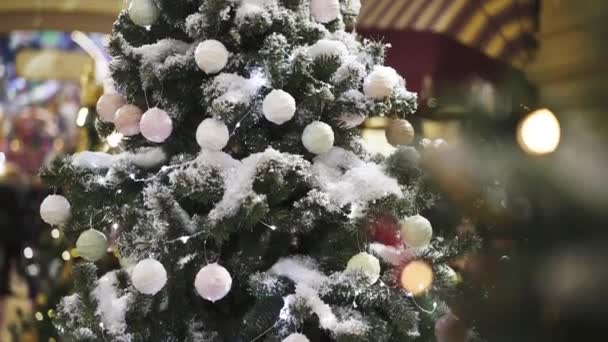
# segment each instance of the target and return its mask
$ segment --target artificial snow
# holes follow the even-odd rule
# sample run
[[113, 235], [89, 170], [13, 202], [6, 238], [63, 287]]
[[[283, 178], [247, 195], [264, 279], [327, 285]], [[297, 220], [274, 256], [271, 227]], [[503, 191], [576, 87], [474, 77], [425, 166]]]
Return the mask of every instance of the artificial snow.
[[368, 246], [371, 253], [381, 258], [385, 262], [395, 266], [400, 265], [407, 255], [407, 251], [402, 247], [397, 248], [393, 246], [389, 246], [379, 243], [372, 243]]
[[291, 317], [291, 307], [302, 301], [318, 316], [321, 328], [326, 329], [337, 334], [363, 334], [370, 328], [364, 321], [351, 317], [343, 320], [339, 320], [334, 313], [331, 307], [320, 299], [319, 294], [330, 279], [319, 270], [316, 262], [312, 258], [304, 256], [291, 256], [293, 257], [281, 258], [268, 272], [268, 273], [286, 277], [293, 281], [296, 286], [295, 294], [284, 297], [284, 305], [279, 314], [280, 319], [286, 321], [290, 321]]
[[251, 74], [251, 78], [245, 78], [236, 74], [228, 73], [222, 73], [215, 77], [213, 81], [213, 86], [217, 92], [222, 94], [213, 101], [215, 102], [226, 102], [234, 104], [249, 104], [254, 97], [259, 91], [261, 87], [267, 84], [267, 81], [261, 71], [254, 70]]
[[117, 155], [117, 159], [126, 161], [131, 163], [139, 167], [146, 169], [155, 167], [160, 165], [166, 161], [167, 157], [165, 153], [162, 148], [158, 147], [145, 147], [141, 148], [135, 152], [127, 152]]
[[[271, 160], [275, 160], [285, 165], [298, 165], [306, 162], [301, 156], [279, 152], [269, 147], [266, 151], [253, 154], [239, 162], [235, 161], [232, 165], [239, 166], [225, 169], [222, 175], [224, 179], [224, 194], [222, 199], [216, 205], [208, 215], [208, 219], [212, 222], [216, 222], [235, 213], [246, 198], [254, 194], [252, 187], [254, 179], [256, 175], [258, 165], [261, 165]], [[205, 154], [201, 154], [200, 158], [203, 164], [207, 163]]]
[[144, 45], [140, 47], [132, 47], [124, 42], [123, 47], [124, 51], [132, 57], [138, 59], [144, 65], [153, 65], [159, 63], [161, 63], [170, 56], [175, 55], [185, 55], [191, 47], [191, 44], [178, 40], [170, 38], [166, 38], [158, 41], [152, 44]]
[[264, 17], [267, 21], [271, 21], [272, 16], [278, 9], [277, 0], [240, 0], [240, 4], [236, 12], [236, 23], [238, 24], [249, 18], [258, 16], [259, 17]]
[[111, 155], [104, 152], [83, 151], [75, 154], [72, 156], [71, 161], [73, 166], [80, 168], [92, 170], [96, 170], [107, 169], [111, 167], [115, 161], [115, 158]]
[[296, 287], [296, 295], [304, 300], [312, 311], [318, 316], [321, 328], [331, 331], [337, 334], [346, 334], [361, 335], [368, 331], [369, 327], [368, 324], [353, 317], [340, 321], [333, 312], [330, 306], [321, 300], [317, 291], [310, 287], [304, 284], [298, 284]]
[[321, 39], [308, 48], [308, 52], [313, 59], [324, 56], [343, 56], [349, 53], [346, 47], [341, 41], [325, 39]]
[[98, 304], [96, 315], [100, 316], [104, 327], [108, 331], [113, 335], [119, 336], [123, 334], [123, 341], [127, 326], [125, 320], [125, 314], [130, 301], [130, 294], [124, 294], [120, 296], [116, 288], [118, 281], [116, 275], [116, 271], [112, 271], [107, 273], [97, 281], [97, 285], [92, 292], [92, 296], [94, 297]]
[[315, 260], [309, 257], [303, 256], [294, 256], [286, 258], [281, 258], [269, 271], [269, 273], [288, 278], [297, 284], [305, 284], [310, 287], [318, 290], [324, 283], [328, 281], [328, 277], [318, 270], [318, 266]]
[[315, 182], [321, 190], [328, 194], [330, 201], [334, 204], [342, 207], [348, 204], [359, 204], [363, 205], [391, 194], [395, 195], [400, 198], [403, 198], [403, 193], [396, 179], [386, 175], [381, 167], [377, 164], [360, 160], [354, 153], [345, 150], [339, 147], [334, 147], [327, 153], [315, 158], [312, 169]]

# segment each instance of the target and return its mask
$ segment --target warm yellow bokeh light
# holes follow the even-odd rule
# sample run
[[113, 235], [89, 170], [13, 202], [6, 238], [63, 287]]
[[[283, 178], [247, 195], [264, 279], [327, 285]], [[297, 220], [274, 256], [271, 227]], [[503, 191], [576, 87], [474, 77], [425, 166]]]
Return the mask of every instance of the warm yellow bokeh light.
[[526, 116], [519, 124], [517, 132], [517, 140], [522, 149], [527, 153], [535, 155], [540, 155], [553, 152], [559, 145], [561, 134], [559, 122], [553, 113], [547, 109], [539, 109]]
[[413, 261], [404, 267], [401, 273], [401, 286], [410, 293], [415, 296], [425, 293], [429, 289], [433, 282], [433, 271], [430, 265], [423, 261]]

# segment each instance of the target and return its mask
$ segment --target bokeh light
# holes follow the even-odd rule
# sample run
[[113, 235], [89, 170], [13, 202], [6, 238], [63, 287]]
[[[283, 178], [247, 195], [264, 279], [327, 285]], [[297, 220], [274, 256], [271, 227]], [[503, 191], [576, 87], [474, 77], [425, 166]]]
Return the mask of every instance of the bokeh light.
[[427, 263], [423, 261], [412, 261], [403, 268], [400, 279], [401, 285], [408, 292], [415, 296], [425, 293], [429, 289], [433, 282], [433, 271], [431, 266]]
[[553, 113], [547, 109], [540, 109], [534, 111], [526, 116], [519, 124], [517, 132], [517, 139], [520, 146], [526, 153], [534, 155], [541, 155], [553, 152], [559, 145], [561, 134], [560, 126], [559, 122]]

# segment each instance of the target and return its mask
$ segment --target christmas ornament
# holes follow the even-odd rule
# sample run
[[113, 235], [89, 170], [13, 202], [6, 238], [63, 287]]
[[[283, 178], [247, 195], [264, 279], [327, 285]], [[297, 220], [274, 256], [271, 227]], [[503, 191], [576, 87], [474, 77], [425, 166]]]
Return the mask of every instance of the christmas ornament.
[[321, 154], [325, 153], [330, 150], [334, 143], [334, 133], [332, 129], [328, 124], [318, 121], [314, 121], [305, 127], [302, 136], [302, 141], [305, 148], [310, 152], [316, 154]]
[[208, 74], [212, 74], [217, 73], [225, 67], [228, 61], [229, 53], [225, 46], [219, 41], [211, 39], [200, 42], [195, 51], [195, 60], [199, 68]]
[[468, 330], [464, 322], [457, 317], [450, 313], [441, 317], [436, 321], [435, 326], [435, 335], [437, 342], [466, 342], [468, 335]]
[[405, 219], [401, 224], [401, 237], [406, 245], [410, 247], [420, 248], [425, 247], [430, 243], [432, 236], [433, 231], [431, 224], [427, 219], [420, 215], [415, 215]]
[[400, 145], [405, 145], [409, 144], [413, 141], [415, 136], [415, 132], [413, 127], [407, 120], [403, 119], [391, 119], [388, 124], [386, 128], [385, 133], [387, 140], [390, 144], [396, 147]]
[[425, 293], [429, 289], [433, 282], [433, 277], [434, 279], [432, 268], [427, 262], [416, 260], [405, 264], [402, 268], [398, 279], [401, 286], [405, 290], [415, 296]]
[[381, 215], [371, 220], [368, 227], [368, 231], [374, 241], [384, 244], [384, 245], [397, 247], [402, 245], [403, 243], [400, 237], [400, 226], [398, 221], [395, 217], [388, 215]]
[[351, 272], [356, 270], [360, 272], [369, 278], [370, 284], [374, 284], [379, 278], [381, 269], [380, 264], [378, 259], [372, 255], [365, 252], [361, 252], [350, 259], [347, 264], [346, 272]]
[[148, 26], [154, 24], [157, 20], [160, 15], [160, 11], [155, 4], [153, 0], [131, 0], [128, 10], [129, 17], [134, 23], [140, 26]]
[[212, 118], [207, 118], [200, 123], [196, 132], [196, 139], [198, 144], [203, 148], [216, 151], [220, 151], [227, 145], [229, 138], [229, 132], [227, 126], [222, 121]]
[[117, 110], [126, 104], [125, 98], [118, 94], [112, 93], [102, 95], [97, 102], [96, 109], [100, 120], [103, 122], [109, 123], [114, 121]]
[[289, 335], [289, 336], [282, 340], [282, 342], [309, 342], [309, 340], [305, 335], [298, 333], [293, 333]]
[[157, 143], [161, 143], [167, 139], [171, 134], [173, 127], [172, 121], [167, 112], [161, 109], [155, 107], [146, 111], [143, 115], [139, 123], [141, 134], [149, 141]]
[[221, 299], [227, 295], [231, 289], [232, 281], [230, 273], [223, 267], [214, 262], [202, 268], [197, 274], [194, 285], [199, 295], [205, 299], [214, 302]]
[[313, 17], [317, 22], [322, 23], [328, 23], [338, 18], [340, 11], [340, 5], [339, 0], [312, 0], [310, 6], [310, 11]]
[[103, 152], [85, 151], [77, 153], [72, 156], [72, 165], [76, 167], [81, 168], [93, 170], [100, 169], [107, 169], [111, 167], [115, 160], [113, 156], [107, 153]]
[[150, 258], [140, 261], [135, 267], [131, 275], [132, 285], [141, 293], [149, 295], [154, 295], [160, 291], [165, 285], [167, 281], [167, 273], [163, 265], [155, 259]]
[[65, 223], [70, 218], [71, 214], [71, 208], [70, 204], [66, 198], [60, 195], [50, 195], [45, 198], [41, 204], [40, 209], [40, 214], [43, 221], [51, 225], [57, 226]]
[[263, 102], [263, 113], [267, 120], [276, 124], [280, 125], [292, 119], [296, 109], [296, 103], [294, 98], [288, 93], [282, 90], [272, 90], [265, 98]]
[[88, 261], [96, 261], [102, 258], [106, 254], [108, 246], [108, 242], [106, 236], [101, 232], [92, 228], [81, 233], [76, 243], [76, 247], [80, 256]]
[[313, 59], [324, 56], [342, 56], [348, 54], [348, 51], [345, 45], [341, 42], [336, 40], [321, 39], [309, 47], [308, 51]]
[[364, 92], [367, 97], [374, 99], [383, 99], [390, 96], [392, 94], [393, 90], [399, 83], [399, 76], [393, 68], [384, 66], [376, 66], [372, 72], [365, 78], [364, 85]]
[[119, 132], [125, 136], [132, 136], [136, 135], [140, 133], [139, 123], [143, 113], [141, 109], [134, 105], [128, 104], [119, 109], [114, 120], [114, 124], [118, 132]]

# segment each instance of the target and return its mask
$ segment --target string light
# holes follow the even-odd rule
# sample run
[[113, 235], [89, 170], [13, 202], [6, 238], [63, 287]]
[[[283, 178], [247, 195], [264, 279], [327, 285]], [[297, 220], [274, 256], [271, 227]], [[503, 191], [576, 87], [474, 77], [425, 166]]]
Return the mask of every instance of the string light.
[[89, 114], [89, 109], [85, 107], [81, 107], [77, 115], [76, 124], [77, 126], [82, 127], [86, 124], [87, 118]]
[[36, 312], [35, 315], [35, 319], [38, 321], [43, 321], [44, 317], [42, 313], [40, 312]]
[[54, 239], [58, 239], [60, 236], [60, 232], [57, 228], [51, 230], [51, 237]]
[[532, 112], [525, 117], [520, 123], [517, 129], [517, 140], [522, 149], [527, 153], [533, 155], [541, 155], [553, 152], [559, 145], [561, 134], [560, 126], [559, 122], [553, 113], [547, 109], [540, 109]]
[[32, 259], [34, 254], [33, 249], [31, 247], [27, 247], [23, 250], [23, 254], [26, 259]]
[[277, 226], [268, 224], [260, 220], [260, 224], [261, 223], [270, 229], [274, 231], [275, 230], [277, 229]]
[[71, 258], [70, 252], [69, 251], [66, 251], [62, 252], [61, 256], [64, 261], [69, 261]]

